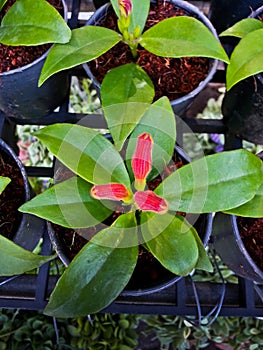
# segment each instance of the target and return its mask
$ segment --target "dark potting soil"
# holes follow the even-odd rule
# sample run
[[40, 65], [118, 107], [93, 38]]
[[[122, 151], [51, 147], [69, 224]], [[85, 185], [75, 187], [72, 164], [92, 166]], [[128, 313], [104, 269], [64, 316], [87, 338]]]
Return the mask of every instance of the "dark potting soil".
[[[0, 73], [6, 72], [26, 65], [31, 63], [35, 60], [41, 56], [50, 48], [51, 44], [48, 44], [36, 46], [9, 46], [0, 44]], [[0, 22], [5, 14], [9, 9], [17, 0], [8, 0], [2, 10], [0, 14]], [[62, 15], [63, 12], [63, 8], [61, 0], [47, 0], [50, 4], [54, 6]]]
[[9, 157], [7, 153], [3, 152], [0, 155], [0, 176], [4, 176], [9, 177], [11, 181], [3, 192], [0, 196], [0, 222], [1, 234], [10, 239], [12, 239], [16, 232], [19, 226], [21, 220], [22, 214], [18, 212], [18, 208], [24, 203], [25, 197], [24, 182], [19, 168], [13, 159]]
[[[81, 249], [98, 231], [111, 225], [117, 218], [119, 216], [125, 212], [125, 207], [118, 203], [117, 202], [115, 212], [102, 223], [93, 227], [84, 229], [77, 229], [77, 230], [65, 228], [57, 225], [51, 224], [63, 248], [64, 253], [71, 261]], [[167, 280], [169, 276], [173, 275], [167, 270], [142, 246], [140, 246], [137, 264], [134, 273], [127, 287], [129, 289], [138, 289], [138, 286], [145, 288]], [[154, 190], [161, 182], [165, 178], [170, 175], [170, 173], [183, 166], [183, 162], [177, 155], [164, 170], [162, 174], [147, 184], [149, 189]], [[130, 209], [126, 207], [126, 212]]]
[[[139, 47], [138, 50], [138, 57], [136, 61], [147, 73], [153, 82], [155, 89], [155, 100], [166, 95], [171, 101], [185, 95], [196, 88], [207, 76], [209, 69], [209, 59], [200, 57], [174, 58], [167, 58], [156, 56]], [[101, 83], [107, 72], [113, 68], [128, 63], [135, 62], [128, 46], [123, 43], [118, 43], [117, 45], [95, 60], [88, 64], [93, 74], [97, 79]], [[148, 18], [146, 23], [145, 30], [162, 20], [173, 16], [190, 15], [190, 14], [176, 7], [172, 4], [163, 0], [159, 1], [155, 4], [152, 3]], [[118, 31], [117, 26], [117, 18], [113, 10], [110, 8], [104, 21], [99, 25]]]
[[263, 271], [263, 218], [255, 218], [237, 217], [237, 222], [241, 238], [249, 254], [257, 266]]

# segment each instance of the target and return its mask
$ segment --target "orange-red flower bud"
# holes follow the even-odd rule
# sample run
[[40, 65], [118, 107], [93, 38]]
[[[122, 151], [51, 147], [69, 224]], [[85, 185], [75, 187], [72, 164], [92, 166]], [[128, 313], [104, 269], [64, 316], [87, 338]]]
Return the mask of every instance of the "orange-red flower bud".
[[121, 14], [125, 16], [126, 17], [127, 17], [131, 14], [132, 8], [132, 1], [130, 0], [118, 0], [118, 4]]
[[166, 213], [168, 210], [168, 204], [166, 200], [156, 195], [153, 191], [148, 190], [146, 191], [138, 191], [134, 194], [134, 198], [135, 202], [140, 210], [145, 211], [149, 211], [157, 213], [162, 214]]
[[111, 184], [94, 185], [91, 189], [90, 193], [93, 198], [101, 200], [105, 199], [112, 200], [121, 200], [125, 202], [127, 202], [131, 199], [132, 195], [130, 191], [123, 184], [115, 183], [109, 183]]
[[132, 157], [132, 161], [131, 162], [134, 175], [135, 179], [135, 188], [138, 190], [143, 190], [146, 183], [146, 179], [152, 168], [152, 158], [153, 140], [151, 135], [147, 133], [143, 133], [138, 137], [135, 151]]

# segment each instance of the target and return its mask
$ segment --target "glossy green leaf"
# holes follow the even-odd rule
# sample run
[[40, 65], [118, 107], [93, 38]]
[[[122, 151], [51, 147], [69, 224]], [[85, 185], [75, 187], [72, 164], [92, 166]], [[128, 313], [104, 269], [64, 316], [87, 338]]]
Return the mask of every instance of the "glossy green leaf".
[[263, 28], [263, 22], [254, 18], [245, 18], [236, 23], [231, 27], [224, 31], [220, 34], [220, 37], [225, 36], [232, 36], [240, 38], [242, 38], [252, 31]]
[[230, 58], [230, 63], [227, 68], [226, 79], [226, 85], [228, 90], [234, 85], [240, 81], [248, 77], [259, 73], [263, 71], [263, 47], [258, 43], [262, 43], [263, 39], [263, 28], [249, 33], [242, 39], [235, 48]]
[[7, 1], [8, 0], [0, 0], [0, 11], [1, 11], [3, 7]]
[[71, 40], [65, 44], [57, 44], [52, 47], [46, 60], [41, 73], [39, 81], [39, 86], [49, 77], [55, 73], [90, 61], [100, 56], [114, 46], [121, 40], [121, 36], [115, 31], [105, 28], [97, 26], [85, 26], [72, 30]]
[[263, 180], [262, 168], [262, 161], [256, 156], [244, 149], [228, 151], [215, 154], [199, 159], [188, 164], [177, 170], [161, 183], [156, 190], [157, 194], [163, 197], [168, 201], [170, 210], [187, 212], [192, 213], [205, 213], [221, 211], [236, 207], [247, 202], [253, 198]]
[[10, 179], [6, 177], [0, 176], [0, 194], [1, 194], [9, 183], [10, 183], [11, 179]]
[[199, 255], [199, 248], [195, 238], [197, 234], [194, 233], [195, 230], [184, 218], [179, 215], [174, 216], [169, 214], [160, 215], [156, 214], [149, 214], [143, 213], [143, 224], [141, 227], [142, 234], [148, 249], [163, 266], [172, 272], [178, 275], [187, 275], [194, 269], [198, 261]]
[[17, 245], [13, 242], [1, 235], [0, 236], [0, 258], [1, 262], [0, 267], [0, 276], [10, 276], [24, 273], [38, 267], [51, 260], [54, 259], [54, 256], [43, 256], [37, 255], [26, 250]]
[[64, 19], [54, 7], [44, 0], [18, 0], [8, 11], [1, 22], [0, 33], [0, 42], [7, 45], [17, 46], [22, 45], [38, 45], [48, 43], [66, 43], [70, 40], [71, 32]]
[[198, 247], [198, 260], [195, 267], [197, 269], [205, 270], [206, 271], [211, 272], [213, 271], [213, 267], [209, 257], [201, 240], [199, 236], [197, 231], [194, 229], [193, 228], [192, 232], [195, 237], [196, 242]]
[[125, 140], [140, 120], [142, 116], [151, 103], [154, 97], [154, 88], [150, 79], [143, 69], [135, 64], [126, 64], [113, 69], [106, 74], [101, 86], [101, 93], [102, 105], [106, 120], [115, 145], [118, 150], [120, 150]]
[[111, 5], [112, 5], [115, 12], [118, 18], [120, 17], [120, 13], [118, 4], [118, 0], [110, 0]]
[[202, 22], [192, 17], [186, 16], [178, 16], [163, 20], [143, 33], [140, 43], [146, 50], [156, 55], [164, 57], [187, 57], [192, 56], [207, 57], [221, 60], [225, 62], [229, 61], [228, 57], [218, 40]]
[[109, 140], [95, 130], [79, 125], [61, 123], [48, 126], [34, 133], [56, 157], [65, 165], [76, 174], [91, 183], [100, 184], [115, 182], [121, 183], [130, 188], [130, 182], [128, 174], [121, 157]]
[[139, 124], [135, 128], [130, 137], [126, 153], [126, 160], [131, 177], [132, 173], [130, 162], [131, 159], [136, 146], [137, 137], [146, 132], [151, 134], [154, 142], [153, 153], [153, 169], [147, 178], [150, 180], [159, 173], [161, 173], [164, 167], [171, 159], [174, 152], [174, 148], [176, 140], [176, 134], [175, 117], [168, 98], [166, 97], [162, 97], [151, 105], [144, 114]]
[[[96, 240], [94, 244], [93, 239], [87, 244], [83, 248], [77, 255], [63, 274], [59, 280], [51, 296], [48, 304], [44, 312], [49, 315], [57, 317], [75, 317], [89, 314], [97, 312], [109, 305], [121, 292], [128, 282], [136, 265], [138, 253], [138, 242], [135, 217], [133, 213], [129, 213], [119, 216], [117, 227], [113, 226], [101, 231], [95, 236]], [[127, 241], [126, 226], [129, 230], [129, 239], [131, 244], [125, 247]]]
[[258, 218], [262, 218], [263, 216], [263, 183], [259, 188], [254, 198], [248, 202], [238, 207], [225, 211], [226, 213], [241, 216]]
[[82, 228], [94, 226], [105, 219], [111, 214], [112, 210], [110, 210], [106, 202], [104, 206], [102, 202], [95, 199], [90, 196], [90, 190], [92, 186], [91, 184], [75, 176], [50, 188], [22, 205], [19, 209], [20, 211], [36, 215], [42, 218], [65, 227], [74, 228]]
[[[129, 27], [129, 31], [130, 33], [134, 31], [134, 29], [138, 26], [140, 26], [141, 32], [143, 31], [148, 15], [150, 6], [150, 0], [143, 0], [145, 1], [139, 0], [132, 0], [132, 5], [131, 22]], [[118, 0], [110, 0], [113, 7], [118, 17], [119, 17]]]

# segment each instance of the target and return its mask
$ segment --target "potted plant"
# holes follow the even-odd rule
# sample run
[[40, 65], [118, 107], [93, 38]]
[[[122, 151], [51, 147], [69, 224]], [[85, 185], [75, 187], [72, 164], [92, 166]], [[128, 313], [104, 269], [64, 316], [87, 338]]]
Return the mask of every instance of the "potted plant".
[[64, 0], [59, 2], [40, 0], [33, 1], [25, 0], [16, 1], [12, 0], [0, 0], [0, 52], [1, 56], [0, 73], [0, 82], [1, 86], [0, 101], [0, 109], [4, 112], [7, 117], [15, 118], [18, 121], [35, 123], [48, 114], [61, 104], [64, 100], [68, 92], [69, 84], [68, 73], [62, 72], [49, 79], [42, 87], [38, 88], [38, 81], [41, 70], [50, 48], [51, 43], [57, 42], [62, 43], [69, 40], [71, 33], [66, 23], [67, 17], [67, 9]]
[[[144, 1], [135, 0], [131, 1], [123, 1], [111, 0], [111, 6], [107, 4], [97, 11], [87, 25], [73, 30], [71, 40], [65, 44], [57, 44], [51, 49], [40, 76], [40, 85], [53, 74], [59, 71], [81, 64], [88, 69], [87, 62], [94, 62], [95, 67], [98, 62], [97, 58], [107, 57], [99, 65], [105, 72], [100, 76], [99, 83], [101, 83], [107, 71], [116, 69], [115, 74], [121, 79], [124, 69], [129, 70], [132, 64], [144, 68], [145, 74], [151, 76], [146, 81], [152, 80], [156, 91], [158, 87], [158, 81], [170, 76], [173, 83], [181, 79], [180, 86], [184, 86], [185, 90], [176, 95], [176, 91], [179, 87], [171, 86], [170, 91], [166, 91], [167, 81], [164, 81], [160, 89], [166, 92], [156, 93], [156, 99], [173, 91], [170, 99], [175, 113], [181, 114], [197, 94], [211, 79], [217, 68], [217, 58], [228, 63], [228, 57], [221, 46], [214, 29], [208, 19], [195, 7], [184, 1], [159, 1], [157, 5], [161, 8], [161, 6], [167, 7], [173, 17], [161, 20], [150, 28], [147, 19], [150, 13], [150, 0]], [[199, 80], [194, 82], [194, 89], [186, 94], [186, 77], [182, 77], [184, 70], [190, 71], [191, 61], [196, 70], [187, 81], [196, 79], [197, 71], [201, 76], [201, 70], [205, 67], [205, 72]], [[110, 13], [112, 5], [112, 16], [116, 16], [115, 26], [111, 29], [93, 24], [100, 24], [101, 18]], [[166, 71], [155, 77], [151, 74], [149, 64], [147, 69], [143, 61], [151, 62], [151, 66], [155, 63], [159, 67], [156, 72], [166, 65]], [[133, 69], [125, 78], [126, 90], [130, 88]], [[105, 63], [113, 57], [121, 67], [114, 68], [114, 63], [108, 66]], [[174, 64], [176, 72], [171, 73]], [[109, 110], [104, 111], [107, 118]], [[124, 55], [127, 60], [121, 60]], [[179, 14], [184, 16], [174, 16]], [[155, 5], [154, 1], [151, 6]]]
[[263, 144], [263, 126], [262, 122], [263, 90], [263, 79], [262, 75], [263, 67], [263, 59], [261, 42], [263, 38], [263, 7], [261, 7], [251, 14], [251, 18], [246, 18], [241, 20], [227, 30], [220, 34], [220, 37], [231, 36], [240, 39], [233, 51], [230, 57], [230, 62], [226, 71], [226, 83], [227, 91], [223, 100], [222, 107], [222, 112], [224, 117], [224, 121], [230, 130], [236, 135], [253, 143], [259, 144]]
[[7, 276], [20, 274], [38, 267], [50, 260], [54, 257], [40, 256], [30, 252], [37, 244], [46, 226], [44, 221], [31, 215], [25, 214], [21, 215], [17, 210], [20, 205], [31, 198], [30, 190], [25, 170], [17, 157], [12, 150], [4, 141], [0, 140], [0, 195], [1, 213], [0, 217], [1, 229], [0, 240], [1, 244], [0, 253], [1, 261], [0, 272], [0, 276]]
[[[53, 223], [70, 228], [102, 228], [97, 232], [89, 231], [88, 242], [73, 259], [57, 283], [44, 312], [54, 316], [69, 317], [97, 312], [107, 306], [118, 296], [129, 281], [136, 266], [139, 245], [143, 245], [165, 268], [178, 275], [188, 275], [195, 267], [211, 271], [211, 265], [203, 245], [196, 231], [188, 221], [187, 213], [196, 214], [216, 212], [239, 206], [253, 198], [262, 180], [261, 161], [253, 154], [243, 149], [220, 153], [199, 159], [181, 167], [173, 172], [168, 167], [173, 155], [176, 137], [174, 115], [168, 98], [164, 97], [149, 105], [140, 121], [129, 135], [119, 153], [111, 142], [98, 131], [81, 125], [63, 124], [51, 125], [41, 129], [35, 134], [62, 163], [73, 172], [73, 177], [53, 186], [20, 207], [20, 211], [30, 213], [46, 219]], [[150, 182], [156, 180], [164, 168], [167, 176], [153, 190], [148, 187]], [[112, 217], [106, 228], [101, 223], [107, 224], [108, 217]], [[243, 195], [237, 194], [239, 189]]]
[[[150, 294], [158, 292], [178, 282], [182, 277], [173, 273], [167, 269], [145, 249], [140, 244], [138, 253], [138, 257], [135, 268], [129, 281], [121, 293], [122, 296], [131, 297]], [[93, 227], [76, 229], [72, 228], [67, 228], [56, 225], [48, 224], [50, 239], [54, 246], [59, 257], [66, 267], [68, 266], [84, 245], [86, 245], [88, 239], [104, 227], [110, 226], [120, 213], [126, 212], [122, 205], [118, 205], [114, 212], [104, 222]], [[195, 214], [185, 214], [185, 218], [191, 223], [201, 239], [205, 248], [211, 235], [212, 219], [212, 214], [203, 214], [199, 215]], [[171, 172], [189, 162], [189, 158], [179, 146], [175, 146], [172, 162], [162, 171], [161, 175], [147, 184], [148, 188], [153, 190], [161, 180], [165, 178]], [[65, 167], [60, 162], [56, 162], [57, 166], [54, 176], [54, 183], [57, 184], [72, 176], [72, 172]]]

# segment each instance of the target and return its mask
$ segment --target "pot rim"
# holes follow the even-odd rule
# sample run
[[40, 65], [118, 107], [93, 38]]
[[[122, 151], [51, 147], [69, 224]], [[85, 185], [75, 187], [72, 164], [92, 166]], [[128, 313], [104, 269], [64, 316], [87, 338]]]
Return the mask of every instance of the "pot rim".
[[247, 259], [248, 262], [251, 266], [255, 272], [258, 276], [258, 277], [262, 279], [262, 284], [263, 282], [263, 271], [257, 266], [247, 250], [244, 244], [240, 235], [239, 230], [237, 223], [237, 218], [235, 215], [231, 215], [231, 221], [233, 230], [236, 240], [237, 243], [243, 256]]
[[[3, 76], [7, 76], [15, 74], [20, 73], [29, 69], [33, 66], [46, 59], [46, 58], [54, 44], [46, 51], [46, 52], [32, 62], [25, 65], [21, 67], [16, 68], [9, 71], [5, 71], [1, 73], [0, 72], [0, 77]], [[61, 0], [63, 8], [64, 15], [63, 17], [66, 22], [68, 22], [68, 8], [66, 3], [65, 0]]]
[[263, 5], [259, 7], [254, 11], [250, 14], [249, 18], [254, 18], [258, 16], [263, 13]]
[[9, 156], [13, 159], [19, 168], [20, 172], [22, 176], [25, 190], [25, 201], [28, 201], [30, 198], [31, 197], [30, 192], [30, 188], [29, 186], [27, 174], [25, 169], [21, 161], [10, 146], [2, 139], [0, 137], [0, 150], [2, 150]]

